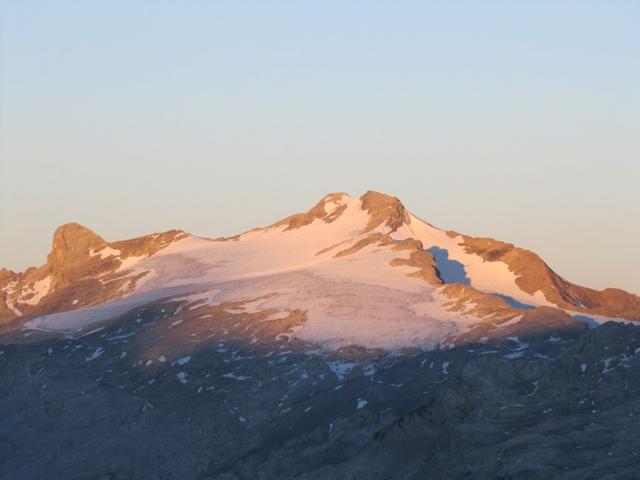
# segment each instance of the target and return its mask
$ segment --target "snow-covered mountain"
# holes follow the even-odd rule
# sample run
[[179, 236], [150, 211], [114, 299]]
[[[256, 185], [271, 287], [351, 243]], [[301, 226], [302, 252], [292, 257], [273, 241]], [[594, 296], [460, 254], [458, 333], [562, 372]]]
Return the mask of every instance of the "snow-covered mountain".
[[536, 254], [502, 242], [443, 231], [414, 216], [395, 198], [370, 191], [357, 199], [344, 194], [329, 194], [309, 211], [231, 238], [206, 239], [175, 231], [110, 243], [78, 224], [57, 228], [47, 264], [18, 273], [0, 269], [0, 476], [2, 480], [53, 479], [114, 480], [176, 478], [188, 480], [325, 479], [409, 480], [637, 478], [640, 470], [640, 436], [640, 325], [640, 297], [618, 290], [595, 291], [571, 284], [552, 271]]
[[[296, 214], [265, 228], [257, 228], [232, 238], [205, 239], [176, 230], [111, 244], [79, 224], [66, 224], [56, 230], [46, 265], [19, 273], [0, 269], [0, 321], [14, 323], [24, 329], [68, 333], [85, 332], [141, 306], [170, 303], [178, 306], [173, 314], [177, 322], [181, 316], [218, 317], [230, 322], [239, 317], [251, 319], [255, 332], [269, 324], [269, 335], [283, 336], [332, 350], [353, 346], [375, 349], [428, 348], [520, 335], [550, 328], [580, 328], [585, 321], [593, 326], [608, 320], [640, 321], [640, 297], [617, 289], [597, 291], [569, 283], [558, 275], [534, 253], [490, 238], [476, 238], [437, 228], [410, 213], [397, 198], [370, 191], [358, 198], [340, 192], [327, 195], [306, 213]], [[248, 342], [256, 339], [248, 333]]]

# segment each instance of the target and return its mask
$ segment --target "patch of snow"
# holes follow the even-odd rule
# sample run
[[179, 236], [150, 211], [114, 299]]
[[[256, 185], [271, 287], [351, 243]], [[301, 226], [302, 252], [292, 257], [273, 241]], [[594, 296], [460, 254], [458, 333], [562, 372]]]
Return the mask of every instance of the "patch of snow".
[[190, 362], [191, 358], [191, 356], [185, 356], [175, 361], [175, 364], [182, 366]]
[[27, 294], [33, 294], [33, 296], [25, 300], [21, 300], [21, 302], [30, 305], [34, 305], [38, 304], [43, 297], [50, 291], [51, 283], [51, 276], [47, 276], [47, 277], [39, 281], [34, 282], [32, 288], [27, 289], [23, 289], [22, 295]]
[[177, 287], [164, 290], [160, 290], [135, 294], [128, 297], [93, 306], [81, 308], [75, 310], [50, 314], [34, 318], [25, 323], [24, 330], [37, 330], [51, 332], [64, 332], [71, 333], [82, 330], [93, 324], [114, 318], [136, 308], [170, 295], [190, 287]]
[[182, 371], [177, 374], [176, 375], [176, 376], [182, 384], [186, 384], [188, 381], [188, 375], [186, 372]]
[[621, 353], [621, 356], [619, 365], [624, 368], [630, 368], [630, 357], [624, 353]]
[[514, 351], [518, 351], [527, 349], [529, 345], [529, 344], [520, 340], [519, 337], [515, 336], [511, 336], [506, 338], [509, 340], [517, 344], [514, 348]]
[[110, 257], [113, 256], [119, 256], [121, 252], [120, 250], [114, 249], [108, 246], [107, 246], [95, 252], [92, 248], [89, 252], [90, 256], [97, 256], [99, 255], [101, 259], [105, 259]]
[[356, 409], [359, 410], [365, 407], [368, 403], [368, 401], [363, 399], [359, 399], [361, 398], [357, 399]]
[[136, 335], [136, 332], [131, 332], [127, 334], [118, 335], [111, 337], [105, 339], [108, 341], [112, 341], [117, 342], [123, 340], [124, 340], [126, 344], [126, 339]]
[[10, 299], [10, 295], [15, 289], [17, 282], [13, 281], [7, 284], [3, 289], [5, 300], [4, 300], [6, 305], [14, 314], [18, 316], [22, 316], [22, 313], [20, 311], [13, 303]]
[[448, 360], [444, 360], [442, 364], [442, 372], [444, 375], [448, 375], [448, 368], [450, 364]]
[[[171, 300], [174, 301], [185, 302], [185, 304], [188, 308], [188, 310], [191, 310], [205, 306], [213, 306], [217, 304], [214, 301], [214, 299], [221, 290], [217, 289], [212, 289], [207, 291], [174, 298]], [[175, 312], [177, 314], [179, 310]]]
[[7, 298], [5, 301], [6, 306], [15, 314], [18, 316], [22, 316], [22, 313], [15, 307], [11, 301]]
[[263, 319], [263, 321], [268, 321], [284, 319], [289, 317], [291, 313], [292, 312], [286, 311], [280, 311], [272, 314], [267, 317], [267, 318]]
[[89, 362], [94, 360], [101, 356], [104, 352], [104, 350], [102, 347], [98, 347], [91, 355], [86, 358], [86, 361]]
[[594, 314], [590, 313], [586, 314], [583, 312], [576, 312], [568, 309], [564, 309], [564, 311], [572, 316], [576, 320], [583, 321], [587, 323], [590, 329], [593, 329], [609, 321], [630, 324], [638, 324], [639, 322], [632, 321], [619, 317], [612, 317], [601, 315]]
[[344, 380], [345, 376], [349, 374], [358, 363], [348, 362], [344, 363], [336, 362], [327, 362], [327, 365], [331, 371], [335, 374], [336, 378], [341, 381]]
[[520, 322], [522, 318], [522, 315], [518, 315], [498, 325], [497, 326], [496, 328], [502, 328], [514, 325]]
[[79, 338], [81, 338], [89, 336], [104, 330], [104, 327], [102, 327], [94, 329], [82, 334]]
[[507, 359], [513, 360], [514, 359], [520, 358], [524, 356], [524, 351], [520, 350], [521, 351], [516, 351], [512, 353], [504, 355], [503, 357]]
[[376, 365], [372, 363], [373, 364], [369, 364], [363, 367], [362, 371], [365, 376], [371, 376], [375, 375], [376, 371], [377, 371], [376, 366]]
[[115, 272], [119, 272], [127, 270], [133, 267], [141, 261], [148, 257], [146, 254], [138, 256], [131, 256], [124, 258], [120, 258], [121, 263]]
[[235, 375], [234, 373], [230, 372], [222, 375], [221, 376], [221, 377], [226, 378], [230, 378], [235, 379], [241, 381], [250, 379], [253, 377], [240, 375]]
[[327, 215], [332, 213], [340, 206], [340, 202], [329, 201], [325, 203], [324, 203], [323, 207], [325, 212]]

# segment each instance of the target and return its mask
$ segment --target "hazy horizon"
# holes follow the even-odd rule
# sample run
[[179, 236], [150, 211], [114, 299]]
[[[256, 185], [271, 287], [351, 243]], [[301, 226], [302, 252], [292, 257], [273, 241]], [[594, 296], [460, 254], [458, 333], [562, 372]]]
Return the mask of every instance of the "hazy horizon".
[[111, 241], [177, 228], [206, 237], [235, 234], [310, 208], [328, 192], [341, 191], [357, 196], [370, 189], [398, 196], [408, 210], [436, 226], [475, 236], [488, 236], [532, 250], [567, 280], [593, 288], [617, 287], [640, 294], [637, 245], [640, 232], [640, 106], [639, 3], [634, 2], [438, 3], [232, 3], [111, 2], [107, 5], [64, 2], [49, 3], [0, 1], [0, 227], [1, 233], [0, 266], [19, 271], [45, 261], [56, 226], [77, 221]]

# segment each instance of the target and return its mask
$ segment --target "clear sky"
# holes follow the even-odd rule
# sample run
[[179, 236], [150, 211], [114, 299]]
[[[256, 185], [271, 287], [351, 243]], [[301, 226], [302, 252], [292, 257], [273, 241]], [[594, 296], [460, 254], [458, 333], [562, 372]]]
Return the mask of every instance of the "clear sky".
[[0, 265], [17, 270], [44, 262], [55, 226], [72, 221], [83, 223], [110, 241], [177, 227], [205, 237], [232, 234], [308, 209], [329, 191], [345, 191], [357, 196], [370, 188], [398, 196], [409, 210], [436, 225], [464, 233], [501, 239], [536, 251], [564, 278], [592, 287], [614, 286], [640, 293], [640, 4], [636, 1], [318, 1], [111, 1], [107, 2], [0, 0]]

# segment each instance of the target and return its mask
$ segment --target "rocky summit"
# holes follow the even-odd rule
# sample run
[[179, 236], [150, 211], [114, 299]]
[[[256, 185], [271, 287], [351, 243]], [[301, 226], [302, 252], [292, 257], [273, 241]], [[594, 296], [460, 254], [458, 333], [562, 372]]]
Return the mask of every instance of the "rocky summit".
[[330, 193], [309, 210], [233, 237], [201, 238], [176, 230], [111, 243], [80, 224], [65, 224], [56, 230], [46, 264], [19, 272], [0, 270], [0, 479], [152, 480], [259, 479], [640, 479], [640, 326], [640, 296], [617, 289], [594, 290], [566, 281], [534, 253], [505, 242], [443, 230], [415, 216], [395, 197], [371, 191], [359, 197]]

